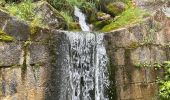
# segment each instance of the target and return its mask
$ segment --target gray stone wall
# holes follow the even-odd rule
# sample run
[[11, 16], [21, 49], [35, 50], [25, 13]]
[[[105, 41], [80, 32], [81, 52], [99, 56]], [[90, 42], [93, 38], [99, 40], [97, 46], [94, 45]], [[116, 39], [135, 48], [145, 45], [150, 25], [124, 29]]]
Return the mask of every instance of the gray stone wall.
[[169, 56], [170, 52], [169, 46], [170, 36], [170, 20], [165, 16], [163, 12], [159, 11], [158, 11], [155, 16], [150, 18], [146, 18], [143, 22], [123, 28], [110, 32], [105, 35], [108, 54], [110, 58], [110, 63], [111, 61], [115, 72], [113, 72], [116, 87], [115, 88], [117, 92], [118, 100], [159, 100], [158, 95], [158, 86], [156, 83], [157, 77], [161, 76], [163, 72], [163, 70], [156, 70], [155, 67], [157, 64], [161, 64], [165, 61], [170, 60]]

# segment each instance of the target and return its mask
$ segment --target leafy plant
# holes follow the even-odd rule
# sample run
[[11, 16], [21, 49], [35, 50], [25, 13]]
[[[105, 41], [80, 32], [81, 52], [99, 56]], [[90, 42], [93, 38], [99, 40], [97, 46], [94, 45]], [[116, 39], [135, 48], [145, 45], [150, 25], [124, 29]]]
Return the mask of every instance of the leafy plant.
[[170, 61], [166, 61], [164, 67], [163, 67], [165, 72], [164, 73], [164, 77], [163, 78], [158, 80], [159, 86], [159, 95], [161, 100], [170, 100]]

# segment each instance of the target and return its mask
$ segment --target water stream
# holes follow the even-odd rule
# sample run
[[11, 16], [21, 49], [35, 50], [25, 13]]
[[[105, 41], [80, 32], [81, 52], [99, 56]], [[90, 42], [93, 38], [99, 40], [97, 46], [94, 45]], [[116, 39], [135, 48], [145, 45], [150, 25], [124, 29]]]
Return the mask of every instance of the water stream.
[[84, 14], [82, 13], [80, 9], [75, 6], [75, 9], [74, 14], [77, 18], [78, 16], [80, 26], [83, 32], [84, 31], [90, 31], [90, 29], [86, 22], [86, 18]]

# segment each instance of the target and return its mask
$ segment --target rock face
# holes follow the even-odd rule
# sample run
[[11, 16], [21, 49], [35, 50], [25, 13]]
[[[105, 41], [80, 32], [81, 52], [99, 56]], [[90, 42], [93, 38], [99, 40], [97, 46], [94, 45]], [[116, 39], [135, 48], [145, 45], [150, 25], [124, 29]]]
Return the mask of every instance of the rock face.
[[156, 10], [160, 9], [165, 2], [167, 2], [167, 0], [133, 0], [133, 1], [135, 4], [137, 6], [148, 11], [149, 11], [149, 12], [154, 14], [156, 11]]
[[160, 9], [153, 18], [149, 18], [145, 19], [145, 21], [139, 24], [134, 25], [127, 28], [118, 29], [108, 33], [105, 37], [107, 42], [108, 49], [108, 53], [110, 57], [110, 61], [112, 65], [115, 72], [113, 75], [115, 75], [115, 84], [117, 91], [118, 100], [138, 100], [136, 99], [145, 100], [159, 100], [158, 93], [158, 87], [156, 83], [157, 77], [159, 77], [163, 71], [161, 70], [155, 70], [153, 66], [156, 64], [160, 64], [164, 62], [165, 61], [170, 60], [169, 55], [169, 39], [170, 39], [169, 35], [170, 21], [166, 15]]
[[37, 3], [38, 6], [35, 10], [36, 14], [42, 18], [42, 22], [46, 24], [51, 28], [56, 29], [63, 29], [67, 27], [66, 24], [65, 20], [64, 20], [63, 16], [60, 15], [58, 11], [54, 9], [51, 5], [44, 1], [43, 2], [41, 1]]

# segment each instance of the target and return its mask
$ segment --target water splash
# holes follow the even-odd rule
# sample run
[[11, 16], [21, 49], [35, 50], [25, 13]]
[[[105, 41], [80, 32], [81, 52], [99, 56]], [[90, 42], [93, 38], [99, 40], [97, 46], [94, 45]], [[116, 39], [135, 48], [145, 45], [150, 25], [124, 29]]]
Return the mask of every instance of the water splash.
[[170, 17], [170, 7], [163, 7], [162, 10], [167, 17]]
[[64, 54], [62, 58], [64, 62], [59, 62], [63, 64], [62, 65], [64, 72], [62, 76], [63, 77], [62, 81], [61, 90], [62, 90], [60, 100], [108, 100], [108, 96], [106, 92], [109, 86], [108, 74], [107, 67], [108, 60], [103, 42], [103, 34], [83, 33], [84, 32], [77, 33], [79, 32], [67, 32], [66, 34], [67, 42], [65, 42], [62, 46], [63, 50], [65, 50], [63, 54]]
[[79, 18], [79, 23], [82, 30], [83, 31], [90, 31], [90, 29], [86, 22], [86, 20], [85, 16], [81, 11], [80, 9], [75, 6], [74, 15]]

